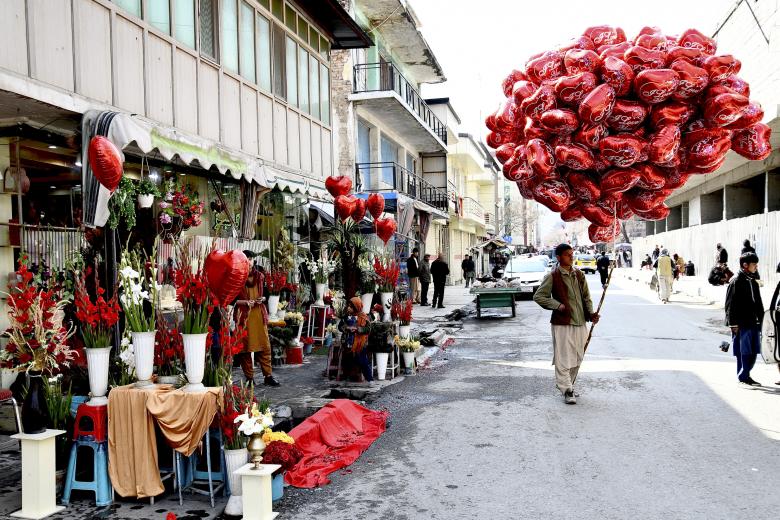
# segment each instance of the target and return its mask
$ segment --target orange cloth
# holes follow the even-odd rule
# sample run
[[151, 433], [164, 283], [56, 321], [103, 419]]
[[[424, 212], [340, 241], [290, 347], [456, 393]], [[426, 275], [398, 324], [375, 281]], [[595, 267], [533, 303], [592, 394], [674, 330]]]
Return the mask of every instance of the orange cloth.
[[169, 385], [160, 385], [146, 389], [137, 389], [129, 385], [112, 389], [109, 395], [108, 416], [109, 439], [108, 443], [109, 457], [109, 474], [114, 488], [120, 496], [144, 498], [159, 495], [164, 489], [160, 476], [154, 425], [156, 420], [169, 446], [186, 456], [193, 454], [212, 422], [222, 402], [222, 387], [207, 388], [204, 393], [186, 393]]
[[[364, 312], [363, 308], [362, 299], [359, 297], [354, 297], [350, 299], [350, 303], [356, 311], [356, 324], [359, 330], [366, 327], [369, 321], [368, 315]], [[368, 339], [368, 334], [356, 332], [353, 339], [352, 350], [355, 353], [361, 352], [365, 346]]]
[[[246, 328], [247, 334], [243, 342], [244, 346], [244, 352], [259, 352], [267, 350], [270, 354], [270, 340], [267, 329], [267, 318], [265, 306], [261, 304], [250, 308], [245, 305], [236, 305], [236, 313], [238, 326]], [[262, 286], [257, 285], [250, 287], [245, 286], [242, 290], [239, 297], [240, 300], [254, 300], [262, 297]]]

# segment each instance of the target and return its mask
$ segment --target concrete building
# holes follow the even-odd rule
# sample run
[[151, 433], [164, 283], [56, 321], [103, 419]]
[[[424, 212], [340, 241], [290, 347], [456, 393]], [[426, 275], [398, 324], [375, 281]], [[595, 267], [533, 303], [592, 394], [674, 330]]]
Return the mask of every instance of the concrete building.
[[780, 260], [780, 152], [780, 103], [780, 18], [778, 0], [757, 3], [738, 2], [725, 16], [714, 32], [720, 54], [732, 54], [742, 61], [740, 76], [750, 83], [752, 100], [760, 102], [765, 112], [764, 122], [772, 128], [772, 154], [764, 161], [750, 161], [730, 151], [725, 164], [713, 174], [692, 176], [686, 185], [670, 196], [667, 202], [672, 211], [665, 220], [646, 223], [647, 237], [634, 241], [634, 257], [650, 252], [656, 243], [694, 262], [699, 274], [706, 275], [714, 262], [716, 244], [720, 242], [729, 251], [731, 268], [736, 271], [743, 240], [751, 240], [761, 260], [761, 273], [768, 289], [773, 289], [778, 279], [774, 269]]
[[386, 212], [394, 214], [398, 224], [395, 240], [395, 254], [400, 257], [408, 255], [413, 248], [436, 249], [446, 246], [441, 239], [440, 227], [447, 222], [449, 205], [446, 163], [448, 128], [419, 94], [420, 84], [444, 82], [445, 76], [431, 49], [419, 31], [420, 22], [408, 4], [401, 0], [340, 0], [343, 6], [372, 38], [374, 45], [366, 49], [332, 51], [332, 63], [334, 108], [333, 112], [334, 144], [337, 154], [336, 166], [339, 174], [354, 176], [356, 189], [364, 198], [370, 192], [382, 192], [386, 200]]

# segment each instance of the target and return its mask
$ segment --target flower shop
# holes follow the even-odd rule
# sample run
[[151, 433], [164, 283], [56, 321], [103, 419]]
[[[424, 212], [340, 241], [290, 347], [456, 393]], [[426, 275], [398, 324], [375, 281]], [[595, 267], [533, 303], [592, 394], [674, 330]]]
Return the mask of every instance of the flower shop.
[[[258, 394], [252, 372], [257, 351], [266, 387], [280, 384], [271, 373], [273, 365], [323, 362], [326, 378], [368, 384], [414, 371], [419, 341], [411, 335], [412, 303], [397, 292], [400, 264], [387, 245], [396, 232], [396, 221], [385, 216], [383, 195], [354, 196], [349, 176], [331, 176], [324, 182], [335, 209], [332, 225], [313, 227], [307, 195], [257, 183], [259, 174], [234, 177], [226, 159], [207, 168], [199, 159], [165, 151], [168, 146], [99, 135], [100, 117], [85, 142], [81, 205], [75, 241], [51, 242], [37, 248], [17, 247], [5, 297], [7, 320], [0, 351], [3, 385], [0, 396], [14, 408], [14, 429], [22, 447], [22, 460], [44, 460], [22, 478], [22, 516], [42, 518], [85, 496], [97, 506], [108, 506], [116, 499], [153, 499], [169, 489], [183, 502], [190, 493], [204, 494], [214, 507], [216, 495], [230, 496], [225, 514], [242, 515], [242, 486], [251, 485], [274, 501], [282, 495], [284, 483], [313, 482], [299, 462], [337, 448], [301, 444], [296, 429], [274, 424], [275, 404]], [[373, 433], [353, 444], [368, 443], [339, 459], [346, 465], [384, 431], [384, 417], [346, 403], [321, 412], [354, 420], [356, 431], [373, 420]], [[36, 481], [47, 484], [38, 494], [25, 493]]]

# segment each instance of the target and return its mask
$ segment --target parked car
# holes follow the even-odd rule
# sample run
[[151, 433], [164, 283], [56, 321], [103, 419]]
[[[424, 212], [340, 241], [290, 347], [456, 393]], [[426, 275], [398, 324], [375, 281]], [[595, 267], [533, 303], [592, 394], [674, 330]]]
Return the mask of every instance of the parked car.
[[532, 295], [538, 288], [541, 284], [543, 278], [551, 270], [549, 266], [549, 258], [545, 256], [535, 256], [531, 257], [513, 257], [508, 263], [505, 268], [504, 277], [507, 281], [519, 283], [520, 291]]
[[574, 267], [575, 267], [587, 273], [596, 273], [596, 259], [594, 255], [586, 254], [578, 254], [575, 256]]

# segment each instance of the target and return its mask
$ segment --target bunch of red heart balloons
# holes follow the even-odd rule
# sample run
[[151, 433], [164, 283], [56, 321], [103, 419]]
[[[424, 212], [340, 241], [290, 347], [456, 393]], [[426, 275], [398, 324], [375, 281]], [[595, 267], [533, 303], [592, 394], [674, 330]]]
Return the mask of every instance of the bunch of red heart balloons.
[[384, 211], [385, 205], [385, 200], [383, 195], [379, 193], [371, 193], [365, 200], [350, 194], [352, 187], [352, 180], [347, 176], [328, 176], [325, 181], [325, 187], [334, 199], [334, 209], [339, 218], [343, 222], [350, 218], [356, 223], [362, 221], [367, 211], [373, 217], [377, 236], [386, 244], [396, 231], [397, 225], [393, 218], [380, 218]]
[[749, 160], [762, 160], [770, 155], [770, 128], [761, 122], [764, 112], [759, 104], [751, 101], [749, 84], [738, 76], [742, 63], [731, 55], [716, 55], [716, 42], [693, 28], [678, 36], [665, 36], [657, 27], [644, 27], [634, 39], [629, 41], [621, 28], [608, 26], [591, 27], [568, 45], [530, 57], [523, 70], [513, 70], [503, 83], [504, 103], [485, 120], [490, 132], [486, 141], [496, 152], [506, 178], [516, 182], [522, 197], [532, 199], [561, 214], [563, 221], [590, 220], [589, 235], [593, 242], [610, 241], [617, 235], [620, 221], [635, 215], [647, 220], [661, 220], [669, 214], [665, 199], [693, 175], [712, 173], [723, 164], [729, 148]]

